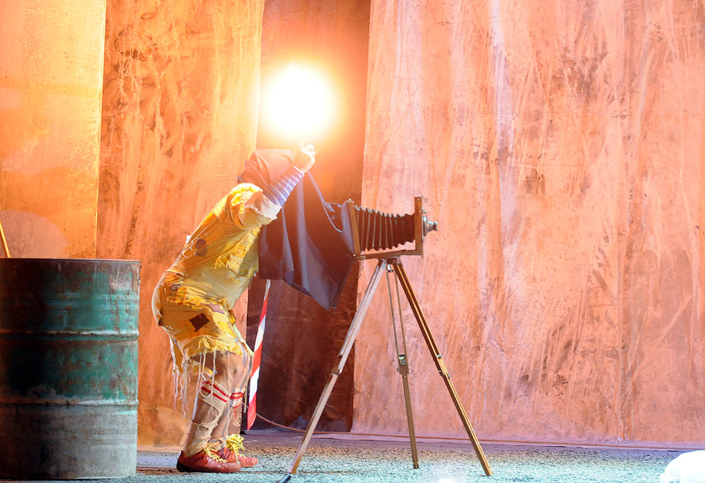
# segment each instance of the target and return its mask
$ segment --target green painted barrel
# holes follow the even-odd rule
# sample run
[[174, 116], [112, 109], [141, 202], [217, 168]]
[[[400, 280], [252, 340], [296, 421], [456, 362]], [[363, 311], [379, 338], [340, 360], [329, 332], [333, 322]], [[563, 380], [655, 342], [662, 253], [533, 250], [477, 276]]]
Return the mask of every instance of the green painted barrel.
[[63, 259], [4, 259], [0, 260], [0, 478], [19, 479], [63, 479], [123, 477], [136, 474], [137, 419], [138, 329], [140, 266], [139, 261]]

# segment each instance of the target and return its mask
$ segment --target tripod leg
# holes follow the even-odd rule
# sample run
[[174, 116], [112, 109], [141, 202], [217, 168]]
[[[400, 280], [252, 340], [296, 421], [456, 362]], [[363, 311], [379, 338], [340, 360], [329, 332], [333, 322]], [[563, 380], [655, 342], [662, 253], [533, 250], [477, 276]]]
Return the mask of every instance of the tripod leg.
[[399, 371], [402, 377], [403, 388], [406, 408], [407, 419], [409, 430], [409, 434], [411, 445], [413, 467], [418, 470], [419, 464], [416, 439], [413, 418], [408, 377], [409, 369], [405, 354], [399, 357]]
[[328, 381], [314, 411], [312, 418], [307, 428], [304, 438], [300, 444], [291, 467], [288, 474], [294, 474], [305, 452], [318, 422], [337, 379], [342, 371], [348, 356], [351, 350], [361, 326], [364, 317], [370, 305], [375, 291], [387, 264], [386, 260], [380, 260], [374, 272], [349, 329], [341, 349], [338, 355], [338, 363], [331, 373]]
[[409, 384], [408, 378], [409, 370], [402, 310], [401, 309], [401, 299], [399, 293], [398, 284], [395, 284], [396, 289], [397, 303], [400, 318], [399, 322], [402, 345], [400, 350], [396, 326], [394, 302], [391, 285], [389, 281], [389, 272], [393, 272], [393, 265], [387, 265], [387, 281], [391, 318], [397, 355], [398, 371], [402, 378], [402, 382], [404, 394], [405, 404], [411, 449], [413, 466], [417, 470], [419, 467], [417, 445], [414, 426]]
[[482, 448], [451, 380], [448, 370], [443, 361], [440, 353], [433, 337], [431, 333], [424, 315], [419, 305], [402, 264], [399, 259], [394, 259], [390, 262], [394, 265], [395, 272], [401, 284], [418, 324], [428, 348], [432, 355], [437, 368], [443, 379], [467, 433], [472, 443], [478, 458], [487, 476], [492, 474], [489, 464]]

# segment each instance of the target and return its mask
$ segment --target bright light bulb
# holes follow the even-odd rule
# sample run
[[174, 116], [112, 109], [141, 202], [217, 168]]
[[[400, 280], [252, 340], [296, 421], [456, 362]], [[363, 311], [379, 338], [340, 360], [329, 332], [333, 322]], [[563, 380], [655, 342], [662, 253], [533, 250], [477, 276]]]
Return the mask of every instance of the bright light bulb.
[[324, 76], [312, 69], [305, 68], [297, 64], [293, 64], [273, 78], [266, 88], [265, 95], [265, 109], [266, 121], [280, 133], [289, 137], [308, 139], [315, 137], [319, 137], [332, 122], [333, 106], [333, 97], [331, 89]]

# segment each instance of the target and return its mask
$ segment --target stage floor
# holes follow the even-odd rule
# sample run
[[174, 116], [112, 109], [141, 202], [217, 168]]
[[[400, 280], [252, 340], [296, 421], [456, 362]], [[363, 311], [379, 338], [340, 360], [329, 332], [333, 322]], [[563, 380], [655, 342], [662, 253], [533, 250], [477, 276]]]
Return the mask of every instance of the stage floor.
[[[315, 436], [290, 482], [331, 482], [342, 483], [373, 482], [435, 482], [440, 483], [489, 482], [545, 482], [578, 483], [602, 482], [617, 483], [657, 482], [666, 465], [685, 450], [623, 449], [595, 447], [528, 445], [482, 443], [493, 473], [492, 477], [486, 477], [469, 441], [419, 440], [419, 469], [413, 469], [409, 441], [404, 439], [371, 439], [367, 437], [337, 434], [331, 437]], [[183, 474], [174, 469], [178, 449], [140, 450], [138, 456], [138, 475], [121, 481], [128, 483], [147, 482], [164, 483], [195, 478], [199, 481], [232, 481], [276, 483], [286, 476], [303, 435], [282, 431], [253, 431], [245, 436], [247, 455], [260, 458], [260, 465], [233, 475]]]
[[[690, 449], [622, 448], [516, 444], [482, 442], [483, 447], [494, 475], [486, 478], [469, 440], [418, 439], [420, 469], [413, 469], [409, 439], [335, 433], [314, 436], [291, 483], [329, 482], [334, 483], [385, 482], [464, 483], [534, 482], [579, 483], [656, 483], [669, 462]], [[137, 458], [137, 475], [128, 478], [89, 480], [94, 482], [117, 483], [225, 482], [276, 483], [285, 478], [303, 435], [289, 430], [250, 431], [245, 437], [246, 455], [260, 458], [259, 465], [231, 475], [220, 475], [200, 473], [180, 473], [175, 468], [179, 448], [139, 448]]]

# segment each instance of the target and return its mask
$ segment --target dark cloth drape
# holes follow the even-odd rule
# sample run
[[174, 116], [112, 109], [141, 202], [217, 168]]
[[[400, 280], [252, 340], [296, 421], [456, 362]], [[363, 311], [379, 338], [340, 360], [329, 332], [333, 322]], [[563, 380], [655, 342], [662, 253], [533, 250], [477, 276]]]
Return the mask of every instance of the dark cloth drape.
[[[260, 278], [283, 281], [296, 290], [311, 297], [327, 310], [335, 307], [353, 262], [353, 247], [347, 205], [326, 203], [312, 175], [307, 172], [302, 181], [295, 187], [276, 220], [262, 228], [259, 241]], [[255, 184], [263, 188], [278, 178], [288, 167], [294, 155], [293, 151], [277, 149], [258, 150], [253, 153], [240, 177], [242, 181]]]

